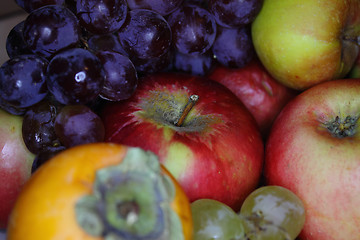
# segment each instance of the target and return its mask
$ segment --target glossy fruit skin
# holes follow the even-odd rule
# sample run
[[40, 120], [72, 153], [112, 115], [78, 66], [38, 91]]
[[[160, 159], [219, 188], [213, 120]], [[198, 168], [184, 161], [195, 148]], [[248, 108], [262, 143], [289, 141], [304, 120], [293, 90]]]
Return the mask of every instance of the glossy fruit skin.
[[[267, 184], [280, 185], [294, 192], [304, 203], [306, 214], [306, 219], [304, 227], [300, 235], [300, 239], [313, 240], [358, 239], [360, 235], [359, 227], [360, 212], [357, 207], [360, 203], [360, 188], [358, 184], [360, 169], [360, 152], [358, 147], [359, 129], [358, 110], [360, 106], [359, 96], [360, 92], [360, 83], [358, 79], [342, 79], [320, 84], [307, 90], [298, 96], [283, 109], [274, 124], [266, 146], [265, 167], [265, 175]], [[349, 128], [350, 133], [354, 131], [354, 135], [340, 138], [334, 137], [331, 132], [327, 129], [329, 121], [334, 121], [338, 115], [342, 121], [348, 115], [354, 117], [356, 122], [353, 129]], [[339, 228], [339, 223], [347, 223]]]
[[45, 75], [48, 62], [47, 60], [34, 54], [28, 55], [21, 55], [10, 59], [1, 65], [0, 70], [0, 94], [3, 99], [17, 108], [24, 108], [29, 107], [39, 102], [45, 98], [48, 93], [46, 85], [46, 77]]
[[76, 6], [77, 18], [79, 19], [79, 23], [87, 30], [93, 33], [98, 35], [110, 33], [114, 32], [120, 29], [120, 28], [125, 21], [128, 9], [127, 8], [126, 0], [97, 1], [89, 0], [80, 0], [76, 2]]
[[186, 5], [186, 4], [175, 11], [168, 16], [167, 20], [171, 28], [172, 34], [172, 41], [177, 50], [182, 53], [187, 54], [194, 55], [203, 54], [210, 49], [214, 42], [216, 37], [216, 33], [217, 27], [216, 22], [212, 15], [205, 9], [196, 5]]
[[[207, 197], [224, 203], [239, 211], [242, 202], [249, 193], [255, 189], [259, 181], [263, 162], [263, 142], [254, 119], [238, 98], [222, 85], [206, 78], [174, 73], [159, 73], [147, 76], [141, 80], [135, 93], [131, 98], [125, 101], [106, 105], [101, 115], [105, 125], [105, 141], [140, 147], [153, 152], [158, 155], [160, 160], [179, 182], [184, 189], [191, 201]], [[181, 127], [176, 127], [170, 118], [178, 113], [171, 111], [172, 106], [181, 111], [193, 93], [199, 95], [199, 99], [188, 115], [187, 119]], [[156, 115], [163, 108], [169, 111]], [[168, 119], [162, 116], [170, 115]]]
[[82, 48], [70, 48], [72, 49], [65, 50], [55, 55], [48, 64], [46, 73], [47, 77], [46, 83], [50, 93], [54, 96], [57, 101], [63, 104], [86, 104], [96, 99], [101, 91], [105, 80], [105, 74], [102, 63], [98, 57], [90, 51]]
[[80, 28], [76, 16], [66, 7], [58, 5], [47, 5], [32, 11], [25, 20], [23, 32], [24, 39], [26, 44], [31, 51], [44, 57], [49, 58], [54, 54], [62, 49], [74, 47], [80, 39]]
[[147, 0], [143, 1], [133, 0], [127, 0], [128, 7], [131, 9], [137, 9], [141, 8], [148, 9], [155, 11], [159, 13], [163, 16], [166, 16], [180, 7], [184, 0]]
[[[254, 225], [260, 227], [258, 234], [260, 236], [266, 236], [276, 232], [280, 240], [282, 235], [286, 235], [291, 239], [296, 239], [304, 224], [305, 220], [305, 210], [302, 202], [294, 193], [287, 189], [280, 186], [270, 185], [266, 185], [258, 188], [247, 196], [241, 208], [240, 215], [246, 217], [249, 226]], [[258, 229], [253, 229], [255, 235]]]
[[[359, 33], [358, 27], [360, 23], [359, 13], [360, 9], [360, 2], [357, 0], [323, 0], [319, 1], [305, 0], [281, 1], [283, 0], [264, 0], [262, 8], [252, 24], [252, 37], [256, 52], [263, 63], [273, 77], [289, 87], [300, 90], [304, 90], [319, 83], [334, 79], [342, 78], [348, 73], [356, 58], [359, 48], [356, 44], [355, 38]], [[355, 40], [355, 41], [345, 41], [346, 37]]]
[[[91, 193], [95, 178], [96, 171], [122, 162], [128, 150], [127, 146], [116, 144], [96, 143], [78, 146], [63, 152], [45, 163], [38, 169], [25, 186], [19, 198], [13, 211], [7, 233], [7, 240], [24, 239], [30, 235], [35, 239], [41, 240], [56, 239], [74, 239], [92, 240], [96, 239], [100, 240], [105, 238], [89, 236], [78, 224], [75, 218], [74, 206], [77, 200], [83, 196]], [[190, 204], [184, 192], [167, 170], [161, 166], [161, 170], [163, 174], [169, 176], [175, 187], [175, 197], [172, 203], [171, 208], [179, 215], [183, 227], [184, 239], [191, 239], [192, 229], [192, 222]]]
[[209, 0], [208, 3], [209, 7], [209, 11], [214, 15], [214, 17], [219, 25], [229, 28], [233, 28], [242, 27], [251, 23], [259, 12], [262, 6], [263, 0]]
[[263, 136], [266, 137], [270, 130], [273, 122], [284, 106], [299, 93], [283, 85], [274, 79], [267, 71], [258, 59], [255, 59], [245, 66], [241, 68], [230, 68], [219, 65], [208, 75], [209, 78], [222, 84], [231, 90], [244, 104], [255, 118], [258, 125]]
[[233, 68], [242, 68], [247, 64], [255, 57], [255, 53], [252, 42], [251, 37], [251, 33], [248, 26], [240, 28], [230, 28], [222, 27], [218, 26], [216, 38], [212, 46], [211, 50], [214, 55], [214, 58], [220, 63], [225, 66]]
[[244, 226], [241, 218], [228, 206], [218, 201], [204, 198], [195, 201], [191, 203], [191, 208], [193, 217], [194, 225], [194, 240], [222, 239], [244, 239]]
[[168, 52], [170, 48], [172, 39], [171, 36], [171, 29], [166, 19], [158, 13], [151, 10], [143, 9], [136, 9], [129, 11], [126, 21], [117, 32], [121, 44], [131, 60], [134, 58], [147, 59], [160, 57]]
[[0, 180], [0, 229], [5, 229], [8, 222], [8, 217], [23, 185], [29, 178], [31, 174], [31, 169], [32, 163], [35, 157], [27, 148], [22, 138], [22, 117], [18, 116], [12, 115], [0, 109], [0, 120], [1, 124], [0, 129]]

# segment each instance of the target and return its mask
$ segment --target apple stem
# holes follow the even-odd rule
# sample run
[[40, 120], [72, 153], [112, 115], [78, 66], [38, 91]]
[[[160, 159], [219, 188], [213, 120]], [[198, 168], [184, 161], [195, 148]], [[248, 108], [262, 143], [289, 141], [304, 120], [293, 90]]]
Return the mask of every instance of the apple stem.
[[174, 123], [176, 125], [174, 126], [180, 127], [183, 123], [187, 116], [190, 111], [196, 103], [198, 101], [199, 97], [198, 95], [191, 95], [181, 114], [179, 119]]

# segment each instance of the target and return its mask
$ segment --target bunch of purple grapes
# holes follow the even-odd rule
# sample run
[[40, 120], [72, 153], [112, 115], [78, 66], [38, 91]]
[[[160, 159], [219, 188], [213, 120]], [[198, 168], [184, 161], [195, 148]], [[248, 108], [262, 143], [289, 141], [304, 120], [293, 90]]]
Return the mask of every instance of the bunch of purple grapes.
[[104, 127], [97, 113], [105, 101], [121, 101], [129, 98], [136, 90], [139, 78], [146, 74], [164, 71], [186, 72], [195, 75], [206, 75], [217, 64], [238, 68], [246, 65], [255, 56], [249, 31], [249, 27], [262, 6], [262, 0], [129, 0], [15, 0], [28, 14], [27, 18], [12, 28], [7, 37], [6, 50], [10, 59], [0, 66], [0, 107], [13, 114], [24, 115], [23, 134], [24, 140], [29, 149], [38, 156], [34, 164], [34, 169], [54, 154], [68, 147], [89, 142], [102, 141], [104, 137]]

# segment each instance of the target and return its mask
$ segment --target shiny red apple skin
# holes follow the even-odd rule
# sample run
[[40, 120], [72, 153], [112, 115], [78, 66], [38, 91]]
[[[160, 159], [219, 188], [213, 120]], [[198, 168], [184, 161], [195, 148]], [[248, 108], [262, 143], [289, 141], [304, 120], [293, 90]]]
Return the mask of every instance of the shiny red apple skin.
[[0, 109], [0, 182], [0, 229], [5, 229], [7, 225], [9, 215], [24, 183], [30, 178], [31, 172], [31, 168], [34, 156], [27, 148], [22, 137], [22, 117], [13, 115], [4, 111], [5, 110]]
[[221, 65], [216, 66], [214, 70], [210, 73], [209, 78], [220, 83], [230, 89], [244, 104], [255, 118], [257, 123], [264, 138], [267, 136], [275, 119], [284, 106], [293, 98], [298, 94], [298, 92], [283, 85], [275, 80], [267, 71], [257, 58], [242, 68], [228, 68]]
[[[147, 76], [141, 80], [135, 93], [129, 100], [106, 105], [102, 114], [106, 133], [106, 141], [141, 147], [158, 155], [160, 160], [179, 182], [191, 201], [203, 198], [210, 198], [223, 202], [235, 210], [239, 210], [245, 197], [258, 186], [263, 166], [264, 145], [255, 120], [238, 98], [225, 87], [220, 84], [206, 78], [174, 73], [160, 73]], [[182, 127], [176, 127], [173, 123], [160, 120], [162, 114], [155, 118], [152, 108], [160, 110], [156, 107], [164, 108], [164, 101], [152, 98], [156, 96], [171, 97], [167, 103], [181, 102], [181, 110], [191, 94], [197, 94], [200, 98], [190, 112]]]
[[[313, 87], [298, 95], [295, 99], [285, 106], [274, 123], [273, 127], [266, 145], [264, 174], [267, 184], [283, 186], [294, 192], [304, 203], [306, 214], [306, 221], [299, 239], [304, 240], [337, 240], [341, 239], [352, 240], [360, 239], [360, 149], [360, 122], [358, 118], [360, 113], [360, 79], [343, 79], [326, 82]], [[336, 137], [328, 130], [329, 122], [334, 121], [338, 115], [342, 120], [348, 116], [354, 117], [355, 121], [354, 135], [341, 138]]]

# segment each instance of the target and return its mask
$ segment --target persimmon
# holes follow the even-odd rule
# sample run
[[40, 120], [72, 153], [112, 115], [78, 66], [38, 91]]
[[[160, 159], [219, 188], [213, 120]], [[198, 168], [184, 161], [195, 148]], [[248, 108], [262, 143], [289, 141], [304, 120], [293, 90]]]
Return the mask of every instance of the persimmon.
[[93, 143], [78, 146], [65, 150], [48, 161], [35, 172], [24, 186], [17, 200], [10, 216], [7, 234], [7, 240], [22, 240], [26, 239], [47, 240], [60, 240], [143, 239], [164, 239], [185, 240], [192, 239], [192, 220], [190, 203], [183, 190], [172, 175], [160, 164], [156, 155], [140, 148], [130, 147], [118, 144], [104, 143]]

